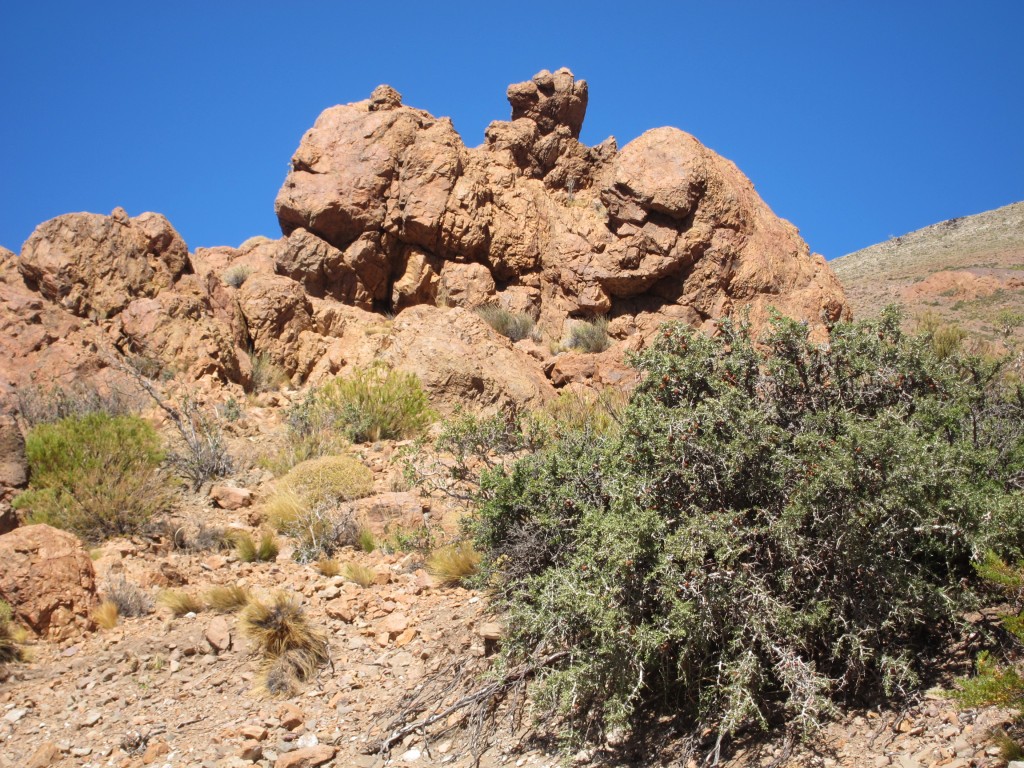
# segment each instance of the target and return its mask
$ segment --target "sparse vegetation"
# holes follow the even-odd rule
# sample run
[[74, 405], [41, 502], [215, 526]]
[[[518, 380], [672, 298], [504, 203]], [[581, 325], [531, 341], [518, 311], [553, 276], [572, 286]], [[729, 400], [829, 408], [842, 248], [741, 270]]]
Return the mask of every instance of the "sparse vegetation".
[[376, 574], [373, 569], [367, 567], [355, 562], [347, 562], [342, 569], [342, 574], [346, 580], [357, 584], [364, 588], [369, 587], [376, 583]]
[[0, 666], [8, 663], [22, 661], [25, 653], [17, 639], [15, 630], [12, 624], [12, 611], [10, 606], [0, 599]]
[[427, 558], [426, 563], [427, 571], [440, 582], [445, 585], [454, 586], [466, 583], [469, 579], [477, 573], [480, 564], [481, 556], [475, 549], [471, 541], [464, 541], [435, 549]]
[[105, 602], [111, 603], [116, 607], [118, 615], [130, 618], [143, 616], [151, 612], [153, 607], [152, 601], [138, 585], [128, 580], [122, 575], [108, 576], [102, 591]]
[[203, 610], [204, 606], [203, 602], [197, 597], [190, 593], [178, 590], [165, 590], [160, 593], [157, 598], [158, 602], [168, 608], [175, 617], [181, 617], [191, 613], [195, 614], [199, 613]]
[[207, 607], [219, 613], [233, 613], [245, 607], [251, 600], [251, 594], [246, 588], [236, 585], [210, 587], [204, 594], [203, 599]]
[[117, 625], [120, 615], [118, 605], [113, 601], [108, 599], [101, 602], [90, 616], [96, 624], [103, 629], [112, 629]]
[[535, 320], [530, 315], [519, 313], [514, 313], [495, 303], [490, 303], [477, 308], [476, 312], [484, 321], [496, 331], [514, 342], [530, 337], [535, 327]]
[[723, 320], [716, 340], [680, 326], [667, 326], [650, 348], [632, 358], [643, 378], [624, 414], [621, 429], [604, 436], [573, 432], [509, 469], [498, 468], [483, 478], [484, 502], [474, 529], [483, 560], [481, 577], [508, 614], [509, 633], [503, 640], [506, 669], [535, 659], [536, 649], [565, 654], [543, 672], [536, 704], [558, 718], [568, 738], [601, 737], [615, 727], [636, 734], [651, 715], [667, 715], [692, 732], [710, 734], [717, 744], [741, 730], [785, 721], [793, 731], [811, 734], [839, 698], [880, 691], [896, 696], [917, 684], [920, 661], [938, 648], [968, 596], [963, 587], [974, 554], [987, 548], [1018, 554], [1024, 539], [1023, 391], [1000, 375], [999, 364], [954, 352], [940, 360], [927, 339], [903, 335], [898, 314], [888, 311], [879, 321], [835, 325], [827, 347], [809, 343], [807, 326], [778, 318], [756, 348], [743, 323]]
[[283, 534], [295, 537], [297, 541], [296, 558], [302, 563], [330, 556], [342, 546], [358, 546], [361, 527], [350, 510], [338, 508], [340, 503], [364, 497], [372, 491], [373, 473], [355, 458], [348, 456], [326, 456], [304, 462], [296, 466], [280, 481], [274, 494], [266, 503], [265, 512], [270, 524]]
[[256, 562], [266, 562], [274, 560], [279, 553], [279, 546], [272, 532], [266, 531], [261, 533], [258, 542], [248, 532], [240, 532], [235, 535], [235, 551], [240, 561], [249, 563]]
[[288, 375], [282, 367], [273, 362], [269, 355], [265, 353], [258, 353], [251, 356], [251, 391], [257, 393], [277, 391], [287, 385], [289, 381]]
[[224, 274], [222, 278], [225, 285], [236, 289], [241, 287], [252, 273], [253, 269], [248, 265], [240, 264], [229, 268]]
[[324, 634], [310, 624], [300, 605], [284, 592], [276, 594], [269, 603], [253, 599], [241, 614], [240, 626], [252, 643], [256, 652], [262, 657], [262, 674], [264, 688], [273, 695], [289, 696], [295, 694], [299, 684], [311, 678], [318, 668], [329, 661], [327, 640]]
[[316, 566], [319, 573], [326, 577], [333, 577], [341, 574], [341, 565], [337, 560], [330, 558], [322, 558], [317, 562]]
[[50, 424], [70, 418], [79, 418], [90, 414], [99, 413], [109, 416], [125, 416], [133, 414], [137, 409], [138, 404], [135, 399], [113, 389], [102, 390], [87, 382], [77, 381], [66, 387], [23, 387], [18, 389], [18, 412], [30, 429], [41, 424]]
[[173, 498], [173, 485], [160, 467], [164, 456], [155, 430], [146, 422], [136, 416], [111, 416], [101, 411], [79, 416], [68, 417], [54, 423], [40, 423], [26, 437], [26, 454], [30, 471], [29, 489], [14, 499], [14, 507], [25, 511], [30, 522], [45, 523], [71, 531], [89, 543], [96, 543], [115, 535], [129, 535], [141, 531], [153, 516], [168, 510]]
[[597, 353], [605, 351], [610, 345], [610, 338], [608, 334], [608, 319], [603, 317], [587, 321], [577, 321], [571, 326], [566, 346], [572, 349], [576, 349], [586, 353]]
[[413, 438], [420, 434], [435, 418], [417, 375], [388, 369], [378, 365], [353, 371], [350, 375], [336, 378], [309, 392], [304, 400], [291, 411], [290, 420], [293, 434], [301, 439], [322, 432], [342, 435], [355, 442], [370, 442], [380, 440]]

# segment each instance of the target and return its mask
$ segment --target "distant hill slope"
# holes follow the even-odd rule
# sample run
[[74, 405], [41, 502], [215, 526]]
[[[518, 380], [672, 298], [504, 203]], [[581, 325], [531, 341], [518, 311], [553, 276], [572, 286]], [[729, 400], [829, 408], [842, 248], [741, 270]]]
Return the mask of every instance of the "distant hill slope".
[[903, 306], [910, 325], [930, 311], [946, 322], [954, 323], [987, 341], [1002, 344], [1010, 340], [1024, 341], [1024, 201], [980, 214], [944, 221], [833, 260], [830, 265], [844, 286], [849, 304], [857, 318], [875, 316], [885, 305], [894, 303]]

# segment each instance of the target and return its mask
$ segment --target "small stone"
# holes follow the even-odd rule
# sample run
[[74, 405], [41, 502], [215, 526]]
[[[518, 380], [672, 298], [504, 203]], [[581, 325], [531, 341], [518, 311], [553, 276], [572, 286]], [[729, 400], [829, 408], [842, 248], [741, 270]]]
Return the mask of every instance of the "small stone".
[[421, 756], [421, 750], [413, 748], [405, 752], [400, 758], [403, 762], [410, 763], [417, 761]]
[[307, 748], [315, 746], [319, 744], [319, 740], [315, 733], [305, 733], [297, 739], [296, 744], [298, 748]]
[[403, 647], [412, 641], [417, 636], [417, 630], [413, 628], [408, 628], [395, 638], [395, 647]]
[[155, 762], [165, 755], [169, 753], [170, 749], [166, 742], [162, 741], [154, 741], [148, 745], [142, 758], [142, 762], [147, 765]]
[[378, 631], [381, 633], [387, 633], [392, 636], [397, 636], [406, 630], [409, 625], [409, 620], [407, 615], [401, 612], [394, 612], [389, 615], [378, 624]]
[[244, 738], [248, 740], [258, 741], [262, 741], [266, 740], [268, 733], [267, 729], [260, 725], [246, 725], [240, 729], [239, 734]]
[[354, 612], [346, 601], [341, 599], [335, 599], [325, 604], [325, 612], [331, 618], [338, 619], [346, 623], [351, 623], [354, 618]]
[[239, 753], [239, 757], [250, 762], [255, 762], [263, 759], [263, 750], [261, 744], [255, 740], [246, 740], [241, 746]]
[[82, 747], [73, 747], [70, 751], [70, 755], [77, 757], [86, 757], [92, 753], [92, 748], [88, 746], [84, 746]]
[[47, 768], [61, 759], [61, 752], [58, 746], [51, 742], [45, 742], [35, 750], [25, 765], [25, 768]]
[[91, 727], [97, 724], [102, 718], [102, 713], [98, 711], [94, 710], [87, 713], [82, 723], [82, 727]]
[[5, 713], [4, 720], [10, 723], [16, 723], [27, 713], [27, 709], [23, 708], [14, 708]]
[[227, 510], [236, 510], [250, 505], [252, 501], [252, 492], [247, 489], [224, 485], [214, 485], [210, 490], [209, 497], [217, 507]]
[[479, 629], [479, 635], [486, 640], [500, 640], [503, 634], [503, 628], [501, 624], [496, 622], [484, 622]]
[[328, 762], [334, 758], [336, 751], [334, 747], [326, 745], [318, 745], [305, 749], [300, 749], [281, 754], [274, 763], [275, 768], [314, 768]]
[[231, 634], [226, 619], [222, 616], [217, 616], [211, 621], [206, 630], [205, 635], [206, 640], [215, 651], [220, 652], [228, 650], [231, 646]]
[[288, 731], [292, 731], [299, 727], [304, 721], [304, 714], [299, 708], [291, 704], [283, 704], [278, 711], [277, 716], [280, 723], [281, 727]]

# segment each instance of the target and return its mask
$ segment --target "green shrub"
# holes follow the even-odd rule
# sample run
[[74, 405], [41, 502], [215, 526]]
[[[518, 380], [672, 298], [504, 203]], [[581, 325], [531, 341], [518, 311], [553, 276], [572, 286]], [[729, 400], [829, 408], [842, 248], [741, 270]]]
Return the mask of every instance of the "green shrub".
[[755, 346], [744, 324], [723, 320], [719, 339], [710, 339], [683, 326], [666, 326], [649, 349], [631, 358], [642, 375], [617, 434], [568, 433], [551, 447], [484, 477], [484, 502], [474, 525], [477, 546], [484, 556], [482, 578], [509, 616], [503, 652], [509, 665], [562, 650], [566, 655], [542, 673], [538, 702], [559, 715], [568, 735], [601, 735], [613, 727], [637, 730], [653, 714], [668, 713], [682, 726], [722, 739], [745, 728], [786, 720], [807, 734], [830, 712], [836, 698], [876, 692], [901, 693], [915, 684], [920, 662], [937, 645], [962, 603], [972, 557], [987, 548], [1020, 551], [1024, 505], [1017, 487], [1024, 468], [1021, 432], [1024, 390], [1007, 391], [997, 366], [954, 353], [940, 361], [926, 339], [906, 337], [895, 311], [874, 322], [836, 325], [826, 346], [810, 344], [804, 324], [775, 318], [770, 333]]
[[137, 417], [91, 413], [84, 416], [66, 418], [52, 424], [39, 424], [26, 436], [26, 452], [30, 473], [29, 489], [15, 499], [15, 506], [26, 511], [30, 522], [45, 523], [68, 530], [92, 544], [114, 535], [127, 535], [140, 531], [154, 515], [165, 511], [171, 505], [173, 486], [160, 467], [163, 457], [157, 433], [148, 423]]
[[422, 433], [434, 417], [417, 375], [373, 366], [369, 368], [355, 370], [350, 376], [337, 378], [311, 391], [301, 403], [290, 412], [290, 424], [293, 434], [300, 439], [320, 433], [341, 434], [355, 442], [369, 442], [387, 439], [402, 439], [414, 437]]
[[578, 321], [572, 325], [567, 346], [588, 353], [597, 353], [605, 351], [610, 345], [610, 339], [608, 335], [608, 320], [604, 318], [598, 318], [591, 321]]
[[477, 308], [476, 312], [483, 320], [497, 332], [515, 342], [529, 337], [533, 332], [535, 325], [535, 321], [530, 315], [519, 313], [513, 313], [497, 304], [491, 303]]

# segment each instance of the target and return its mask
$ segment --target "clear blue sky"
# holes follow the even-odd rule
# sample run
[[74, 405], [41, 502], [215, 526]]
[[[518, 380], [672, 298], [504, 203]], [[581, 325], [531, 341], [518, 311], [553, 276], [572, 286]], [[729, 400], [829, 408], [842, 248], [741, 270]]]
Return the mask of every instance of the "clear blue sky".
[[592, 145], [613, 134], [621, 146], [650, 127], [679, 126], [739, 165], [775, 211], [798, 226], [812, 248], [830, 258], [940, 220], [1024, 200], [1024, 1], [1001, 2], [715, 0], [628, 4], [558, 0], [497, 3], [181, 0], [173, 2], [60, 2], [3, 0], [0, 10], [0, 242], [15, 251], [38, 223], [62, 213], [83, 210], [106, 213], [119, 204], [134, 215], [149, 209], [166, 215], [191, 246], [236, 245], [254, 234], [279, 235], [272, 203], [300, 137], [324, 107], [364, 99], [379, 82], [397, 87], [407, 104], [451, 117], [468, 146], [480, 144], [488, 121], [509, 118], [505, 87], [545, 69], [567, 66], [590, 83], [590, 105], [581, 139]]

